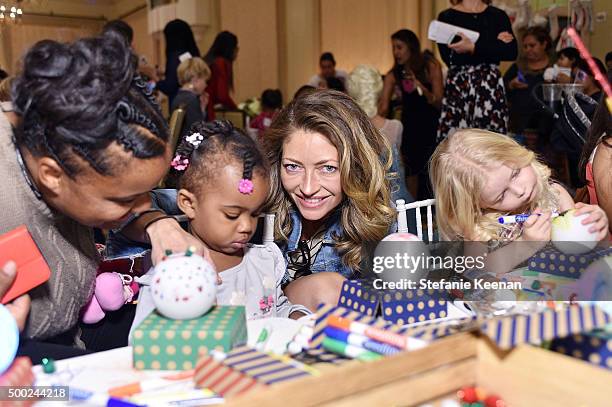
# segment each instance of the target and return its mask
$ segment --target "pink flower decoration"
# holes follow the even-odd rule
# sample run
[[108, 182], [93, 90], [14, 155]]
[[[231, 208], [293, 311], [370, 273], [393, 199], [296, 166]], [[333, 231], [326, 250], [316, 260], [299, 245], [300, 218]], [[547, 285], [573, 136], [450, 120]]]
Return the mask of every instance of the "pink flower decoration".
[[243, 194], [251, 194], [253, 191], [253, 183], [251, 180], [247, 179], [241, 179], [239, 183], [238, 190]]
[[182, 171], [186, 169], [188, 167], [189, 161], [187, 158], [183, 158], [182, 156], [177, 154], [174, 158], [171, 163], [171, 167], [178, 171]]

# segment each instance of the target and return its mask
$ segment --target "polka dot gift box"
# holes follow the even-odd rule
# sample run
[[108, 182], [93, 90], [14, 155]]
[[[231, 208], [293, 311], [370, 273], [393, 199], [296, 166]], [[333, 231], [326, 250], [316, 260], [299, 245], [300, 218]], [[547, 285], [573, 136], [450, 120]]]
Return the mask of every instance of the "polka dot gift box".
[[529, 259], [528, 266], [529, 270], [550, 274], [563, 277], [578, 279], [583, 271], [592, 263], [596, 260], [607, 255], [612, 254], [612, 248], [598, 248], [585, 254], [567, 254], [562, 252], [551, 246], [549, 246], [537, 253]]
[[375, 289], [365, 281], [355, 280], [347, 280], [343, 284], [338, 305], [369, 316], [379, 316], [386, 320], [400, 325], [447, 317], [447, 303], [437, 290], [389, 290]]
[[175, 320], [167, 318], [154, 311], [136, 328], [133, 334], [133, 360], [135, 369], [172, 370], [186, 370], [193, 369], [200, 356], [205, 355], [214, 350], [227, 352], [234, 348], [245, 344], [247, 340], [247, 333], [245, 311], [244, 306], [215, 306], [206, 314], [198, 318], [183, 320]]
[[600, 329], [585, 333], [570, 336], [554, 340], [551, 345], [551, 349], [558, 352], [581, 359], [596, 365], [612, 370], [612, 325], [608, 325], [605, 329]]

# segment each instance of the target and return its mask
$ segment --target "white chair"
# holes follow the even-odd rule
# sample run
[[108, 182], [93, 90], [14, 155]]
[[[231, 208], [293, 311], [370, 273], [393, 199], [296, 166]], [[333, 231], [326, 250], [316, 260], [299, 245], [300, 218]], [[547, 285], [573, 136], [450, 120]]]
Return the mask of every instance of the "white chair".
[[408, 204], [406, 204], [404, 200], [400, 199], [396, 201], [396, 208], [398, 212], [398, 233], [408, 233], [407, 211], [411, 209], [415, 209], [415, 220], [417, 231], [417, 235], [419, 239], [423, 239], [421, 208], [426, 207], [427, 231], [427, 237], [430, 244], [433, 240], [433, 213], [432, 208], [435, 204], [435, 199], [431, 199], [413, 202]]

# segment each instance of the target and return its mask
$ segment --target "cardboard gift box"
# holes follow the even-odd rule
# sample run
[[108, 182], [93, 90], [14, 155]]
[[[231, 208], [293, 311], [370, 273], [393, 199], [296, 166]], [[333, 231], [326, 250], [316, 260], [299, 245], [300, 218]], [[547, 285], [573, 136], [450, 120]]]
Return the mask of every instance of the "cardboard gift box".
[[317, 376], [307, 376], [275, 386], [261, 387], [245, 394], [228, 395], [225, 399], [225, 407], [249, 407], [255, 405], [278, 405], [291, 399], [291, 406], [307, 406], [394, 405], [413, 406], [427, 404], [440, 405], [464, 386], [477, 386], [498, 395], [510, 406], [547, 406], [564, 407], [609, 405], [609, 394], [612, 372], [574, 358], [531, 345], [558, 336], [587, 331], [608, 324], [611, 318], [596, 306], [574, 306], [561, 310], [548, 309], [538, 313], [510, 315], [483, 320], [468, 318], [463, 320], [426, 322], [423, 326], [404, 327], [342, 307], [323, 305], [318, 309], [312, 344], [320, 343], [327, 316], [333, 314], [408, 335], [432, 339], [429, 345], [422, 349], [400, 353], [367, 363], [346, 359], [339, 365], [327, 363], [314, 365], [321, 373]]
[[379, 316], [388, 321], [398, 324], [408, 324], [446, 317], [447, 313], [447, 302], [438, 291], [430, 290], [379, 290], [372, 287], [366, 282], [358, 280], [346, 280], [343, 284], [338, 305], [361, 313], [370, 316]]
[[227, 352], [234, 348], [245, 344], [247, 340], [247, 332], [245, 312], [244, 306], [215, 306], [206, 314], [198, 318], [187, 320], [174, 320], [166, 318], [154, 311], [136, 328], [133, 334], [133, 361], [135, 369], [174, 370], [186, 370], [194, 368], [199, 357], [214, 350]]
[[529, 270], [556, 275], [558, 276], [572, 278], [576, 279], [580, 278], [582, 272], [592, 263], [596, 260], [607, 255], [612, 254], [612, 248], [598, 248], [585, 254], [577, 255], [569, 255], [561, 252], [552, 246], [549, 246], [537, 253], [529, 259], [528, 266]]
[[211, 355], [201, 357], [195, 368], [194, 375], [194, 380], [196, 387], [210, 389], [224, 397], [241, 394], [261, 388], [298, 379], [317, 373], [313, 369], [287, 358], [266, 353], [245, 346], [233, 350], [227, 354], [223, 360], [217, 360]]
[[606, 329], [600, 330], [599, 329], [584, 333], [556, 339], [551, 343], [551, 350], [575, 357], [605, 368], [612, 370], [612, 325], [608, 325]]

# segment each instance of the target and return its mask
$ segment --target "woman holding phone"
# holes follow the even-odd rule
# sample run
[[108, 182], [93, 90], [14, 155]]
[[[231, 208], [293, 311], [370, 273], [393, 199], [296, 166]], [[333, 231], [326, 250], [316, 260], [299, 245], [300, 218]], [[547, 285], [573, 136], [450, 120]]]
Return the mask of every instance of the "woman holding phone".
[[508, 117], [504, 86], [499, 68], [500, 61], [514, 61], [517, 56], [517, 42], [513, 35], [510, 21], [506, 13], [502, 10], [490, 5], [491, 0], [451, 0], [452, 7], [441, 12], [438, 17], [439, 21], [478, 32], [480, 36], [475, 43], [461, 33], [450, 45], [438, 44], [441, 57], [449, 68], [438, 129], [438, 141], [442, 140], [457, 129], [464, 128], [480, 128], [506, 134]]
[[385, 76], [382, 96], [379, 105], [379, 114], [384, 117], [388, 113], [390, 99], [395, 88], [401, 93], [403, 134], [402, 133], [401, 151], [407, 174], [407, 185], [411, 195], [420, 199], [425, 199], [432, 196], [431, 191], [428, 187], [427, 163], [435, 148], [440, 105], [442, 101], [443, 85], [441, 66], [435, 59], [432, 53], [428, 51], [422, 52], [419, 40], [415, 33], [407, 29], [403, 29], [398, 31], [391, 36], [395, 64], [391, 71]]

